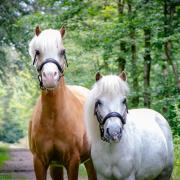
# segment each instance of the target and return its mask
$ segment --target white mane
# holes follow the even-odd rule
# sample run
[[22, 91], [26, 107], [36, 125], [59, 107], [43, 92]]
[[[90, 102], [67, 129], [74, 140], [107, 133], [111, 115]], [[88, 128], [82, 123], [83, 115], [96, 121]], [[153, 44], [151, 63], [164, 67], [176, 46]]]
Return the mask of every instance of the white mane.
[[32, 59], [34, 58], [35, 52], [36, 49], [40, 51], [41, 52], [51, 52], [51, 54], [55, 53], [58, 50], [63, 47], [62, 40], [60, 32], [61, 31], [51, 29], [45, 30], [40, 33], [39, 36], [36, 36], [36, 34], [29, 44], [29, 53]]
[[129, 90], [128, 85], [125, 81], [122, 80], [119, 76], [113, 75], [109, 75], [107, 76], [103, 76], [100, 80], [95, 83], [86, 101], [85, 108], [85, 120], [88, 137], [90, 141], [94, 141], [92, 140], [98, 141], [100, 137], [99, 126], [98, 122], [97, 121], [94, 116], [94, 107], [96, 99], [101, 95], [108, 96], [112, 98], [116, 97], [125, 96], [126, 96]]

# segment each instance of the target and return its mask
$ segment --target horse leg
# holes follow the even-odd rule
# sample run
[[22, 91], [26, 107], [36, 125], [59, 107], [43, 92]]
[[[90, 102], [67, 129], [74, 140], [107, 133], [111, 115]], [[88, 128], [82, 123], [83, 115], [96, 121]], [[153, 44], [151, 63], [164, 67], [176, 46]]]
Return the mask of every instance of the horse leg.
[[91, 159], [89, 160], [84, 163], [88, 176], [88, 180], [96, 180], [97, 179], [96, 174], [96, 172], [94, 168], [92, 160]]
[[52, 166], [51, 164], [50, 169], [50, 173], [52, 180], [64, 180], [63, 173], [63, 167]]
[[34, 167], [36, 178], [36, 180], [46, 180], [47, 174], [47, 170], [48, 166], [45, 166], [39, 158], [39, 157], [36, 156], [38, 155], [34, 155], [33, 158], [34, 163]]
[[77, 155], [76, 157], [72, 157], [72, 158], [69, 162], [67, 168], [66, 166], [67, 172], [68, 180], [78, 180], [78, 172], [80, 163], [80, 159]]

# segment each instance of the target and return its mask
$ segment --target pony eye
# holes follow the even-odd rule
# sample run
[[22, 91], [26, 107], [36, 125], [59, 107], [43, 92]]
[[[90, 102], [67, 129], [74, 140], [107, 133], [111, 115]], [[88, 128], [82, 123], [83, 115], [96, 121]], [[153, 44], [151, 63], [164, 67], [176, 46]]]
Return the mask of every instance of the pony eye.
[[40, 51], [39, 50], [35, 50], [36, 55], [40, 55]]
[[65, 55], [65, 49], [62, 49], [60, 52], [60, 54], [61, 56]]
[[102, 102], [98, 99], [95, 104], [95, 107], [101, 106], [102, 104]]
[[102, 101], [101, 100], [97, 100], [97, 103], [98, 105], [102, 105]]
[[126, 104], [126, 98], [124, 98], [122, 102], [124, 104]]

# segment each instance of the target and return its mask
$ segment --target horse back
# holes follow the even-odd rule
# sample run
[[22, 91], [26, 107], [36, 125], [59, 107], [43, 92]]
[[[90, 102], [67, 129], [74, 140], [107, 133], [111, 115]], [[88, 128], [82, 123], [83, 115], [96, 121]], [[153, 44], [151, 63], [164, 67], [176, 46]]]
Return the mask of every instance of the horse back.
[[68, 88], [73, 94], [74, 95], [80, 100], [80, 102], [84, 103], [83, 104], [84, 106], [85, 100], [89, 92], [90, 91], [86, 88], [81, 86], [71, 85], [66, 86], [68, 87]]

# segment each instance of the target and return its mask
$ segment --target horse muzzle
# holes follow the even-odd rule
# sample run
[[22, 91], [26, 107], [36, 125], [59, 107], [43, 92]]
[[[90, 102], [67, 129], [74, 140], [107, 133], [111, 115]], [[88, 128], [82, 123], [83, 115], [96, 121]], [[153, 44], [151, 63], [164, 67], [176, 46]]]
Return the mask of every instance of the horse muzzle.
[[120, 140], [122, 136], [122, 128], [118, 126], [111, 126], [113, 127], [108, 127], [105, 134], [106, 138], [106, 140], [107, 138], [109, 142], [114, 142], [118, 143]]
[[58, 84], [58, 82], [60, 78], [60, 72], [56, 64], [55, 64], [51, 62], [45, 64], [44, 65], [40, 73], [41, 73], [41, 81], [44, 88], [49, 89], [54, 89]]

